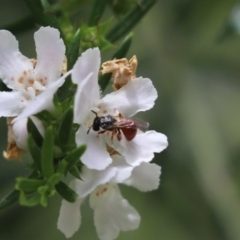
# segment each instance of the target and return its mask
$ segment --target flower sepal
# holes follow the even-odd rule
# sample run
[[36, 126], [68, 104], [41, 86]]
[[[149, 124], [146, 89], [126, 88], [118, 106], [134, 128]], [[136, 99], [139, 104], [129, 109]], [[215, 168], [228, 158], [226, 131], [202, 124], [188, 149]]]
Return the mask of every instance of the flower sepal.
[[37, 191], [38, 187], [39, 187], [45, 184], [45, 181], [43, 180], [33, 179], [29, 179], [20, 177], [16, 179], [16, 183], [17, 182], [15, 186], [15, 189], [20, 191], [21, 190], [25, 192], [26, 193], [31, 193], [35, 191]]
[[57, 174], [52, 175], [49, 179], [33, 179], [21, 178], [17, 178], [17, 182], [15, 186], [15, 189], [19, 191], [20, 195], [19, 196], [19, 203], [22, 205], [31, 207], [34, 206], [39, 205], [39, 204], [45, 207], [48, 205], [48, 199], [56, 193], [55, 187], [56, 183], [58, 183], [61, 177], [61, 175], [57, 173]]

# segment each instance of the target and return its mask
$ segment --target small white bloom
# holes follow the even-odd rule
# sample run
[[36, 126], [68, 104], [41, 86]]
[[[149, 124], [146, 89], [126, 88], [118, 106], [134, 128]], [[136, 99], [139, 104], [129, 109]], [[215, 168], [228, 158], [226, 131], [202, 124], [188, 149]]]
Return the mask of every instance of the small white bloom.
[[70, 185], [78, 194], [80, 198], [74, 203], [69, 203], [64, 200], [63, 199], [57, 226], [59, 230], [63, 232], [66, 237], [71, 237], [77, 230], [80, 226], [80, 222], [81, 216], [79, 210], [81, 203], [86, 196], [90, 195], [90, 205], [94, 212], [94, 223], [100, 240], [113, 240], [118, 236], [120, 231], [125, 231], [137, 229], [140, 223], [140, 217], [137, 211], [129, 204], [127, 200], [123, 198], [117, 184], [121, 183], [133, 186], [142, 191], [150, 191], [158, 188], [161, 170], [158, 165], [144, 162], [140, 163], [140, 165], [135, 167], [127, 164], [123, 157], [118, 155], [113, 155], [113, 163], [104, 170], [101, 171], [89, 169], [87, 167], [83, 167], [83, 171], [81, 175], [82, 180], [74, 179]]
[[[20, 120], [37, 113], [45, 109], [50, 109], [53, 107], [52, 100], [53, 96], [56, 91], [63, 83], [66, 76], [60, 78], [65, 56], [65, 46], [58, 30], [50, 27], [41, 27], [34, 35], [37, 57], [37, 61], [34, 61], [26, 57], [19, 52], [18, 42], [14, 36], [8, 31], [4, 30], [0, 30], [0, 78], [12, 92], [0, 92], [0, 117], [17, 117], [12, 121], [15, 123]], [[20, 122], [19, 122], [17, 126], [13, 126], [14, 131], [20, 133], [24, 128], [26, 133], [26, 119]]]
[[98, 83], [98, 75], [100, 64], [100, 53], [98, 48], [90, 49], [83, 53], [74, 66], [72, 73], [72, 81], [78, 85], [75, 97], [74, 108], [74, 121], [82, 125], [76, 134], [76, 145], [87, 144], [87, 150], [81, 158], [82, 161], [88, 168], [100, 170], [104, 169], [113, 161], [106, 148], [106, 144], [111, 147], [122, 155], [128, 163], [134, 166], [139, 164], [143, 161], [147, 162], [151, 161], [154, 156], [154, 152], [160, 152], [166, 148], [168, 144], [166, 136], [155, 131], [151, 131], [143, 132], [139, 130], [136, 136], [129, 142], [123, 135], [120, 142], [115, 136], [112, 139], [111, 132], [107, 131], [103, 134], [99, 134], [91, 129], [87, 135], [87, 133], [93, 122], [95, 115], [91, 110], [95, 111], [99, 117], [109, 115], [116, 117], [120, 114], [127, 118], [131, 117], [138, 112], [147, 110], [152, 108], [157, 97], [157, 92], [150, 79], [141, 77], [134, 79], [117, 91], [111, 93], [101, 98]]

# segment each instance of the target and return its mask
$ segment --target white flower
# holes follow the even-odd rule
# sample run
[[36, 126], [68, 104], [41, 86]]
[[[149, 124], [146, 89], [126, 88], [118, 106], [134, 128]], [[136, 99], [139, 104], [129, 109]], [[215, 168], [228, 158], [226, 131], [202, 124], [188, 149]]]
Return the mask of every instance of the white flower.
[[123, 157], [118, 155], [113, 155], [113, 163], [104, 170], [100, 171], [96, 170], [92, 170], [84, 167], [81, 176], [82, 181], [77, 179], [72, 181], [70, 185], [79, 195], [79, 199], [74, 203], [70, 203], [64, 200], [62, 202], [60, 213], [57, 225], [59, 230], [63, 232], [67, 238], [71, 237], [78, 229], [81, 223], [81, 215], [79, 210], [84, 198], [90, 194], [90, 205], [94, 212], [94, 223], [100, 240], [110, 240], [114, 239], [118, 236], [120, 231], [125, 231], [137, 229], [140, 222], [140, 217], [137, 211], [129, 204], [127, 200], [123, 198], [117, 184], [122, 183], [136, 188], [144, 192], [153, 190], [158, 188], [159, 184], [160, 169], [159, 165], [143, 162], [138, 166], [132, 166], [126, 163]]
[[[53, 95], [59, 87], [63, 84], [65, 76], [60, 78], [65, 56], [65, 46], [61, 38], [58, 30], [50, 27], [41, 27], [34, 35], [37, 57], [37, 61], [32, 60], [22, 55], [19, 49], [17, 39], [8, 31], [4, 30], [0, 30], [0, 78], [12, 92], [0, 92], [0, 117], [16, 117], [13, 122], [20, 120], [37, 113], [45, 109], [50, 109], [53, 107], [52, 102]], [[23, 124], [18, 123], [18, 127], [15, 126], [14, 131], [18, 136], [22, 135], [24, 128], [26, 131], [26, 121], [22, 121]]]
[[154, 152], [160, 152], [166, 148], [168, 144], [166, 136], [155, 131], [151, 131], [143, 132], [139, 130], [136, 136], [131, 141], [127, 141], [123, 134], [121, 141], [111, 136], [111, 132], [108, 131], [100, 135], [92, 129], [87, 133], [93, 122], [95, 115], [91, 110], [95, 111], [99, 117], [109, 115], [116, 117], [120, 114], [127, 118], [131, 117], [138, 112], [147, 110], [152, 108], [157, 97], [157, 92], [150, 79], [141, 77], [134, 79], [117, 91], [111, 93], [101, 98], [98, 83], [98, 75], [100, 64], [100, 53], [98, 48], [90, 49], [83, 53], [74, 66], [72, 73], [72, 81], [78, 85], [77, 91], [75, 96], [74, 109], [74, 122], [80, 124], [81, 126], [76, 135], [76, 145], [87, 144], [87, 150], [81, 158], [82, 161], [88, 168], [100, 170], [104, 169], [113, 161], [106, 148], [106, 144], [121, 154], [125, 158], [126, 162], [134, 166], [139, 165], [142, 161], [147, 162], [151, 161], [154, 156]]

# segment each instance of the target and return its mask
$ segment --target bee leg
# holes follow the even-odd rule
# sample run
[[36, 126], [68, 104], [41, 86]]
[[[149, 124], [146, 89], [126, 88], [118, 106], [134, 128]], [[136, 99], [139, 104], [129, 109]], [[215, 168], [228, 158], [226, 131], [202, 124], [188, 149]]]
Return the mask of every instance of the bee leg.
[[98, 132], [98, 135], [101, 134], [105, 133], [106, 131], [107, 130], [102, 130]]
[[114, 129], [112, 130], [111, 139], [112, 143], [113, 142], [113, 138], [115, 133], [116, 133], [116, 129]]
[[92, 127], [92, 126], [88, 129], [87, 134], [89, 134], [89, 132]]
[[118, 141], [121, 141], [122, 137], [121, 133], [119, 128], [117, 128], [117, 137]]

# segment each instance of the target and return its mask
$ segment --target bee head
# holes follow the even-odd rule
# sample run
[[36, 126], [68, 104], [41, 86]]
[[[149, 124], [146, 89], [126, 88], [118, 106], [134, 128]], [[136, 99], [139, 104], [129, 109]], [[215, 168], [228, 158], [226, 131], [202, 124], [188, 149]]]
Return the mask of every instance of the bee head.
[[95, 119], [94, 119], [92, 127], [94, 131], [99, 131], [100, 129], [100, 118], [99, 117], [95, 117]]
[[93, 122], [92, 129], [95, 131], [99, 131], [100, 129], [100, 117], [98, 117], [97, 113], [94, 111], [92, 111], [96, 116]]

